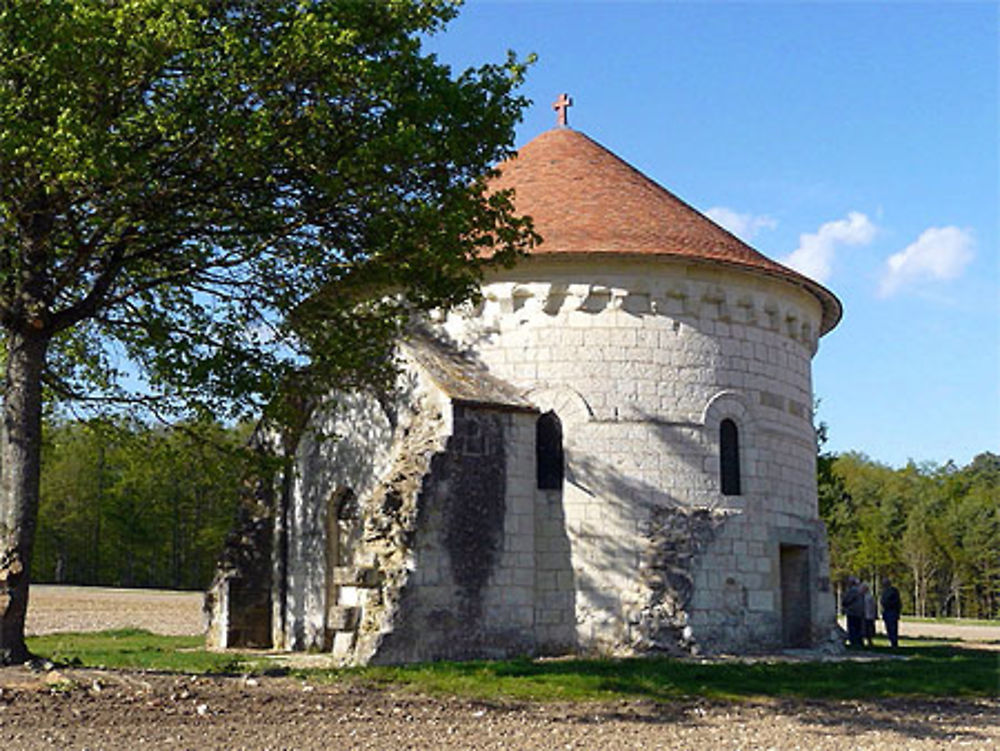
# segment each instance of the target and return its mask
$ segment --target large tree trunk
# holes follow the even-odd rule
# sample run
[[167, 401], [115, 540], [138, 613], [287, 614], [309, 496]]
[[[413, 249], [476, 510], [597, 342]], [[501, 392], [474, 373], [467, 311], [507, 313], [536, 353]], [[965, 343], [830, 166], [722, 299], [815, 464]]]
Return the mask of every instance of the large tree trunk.
[[23, 637], [28, 603], [31, 556], [36, 527], [39, 503], [42, 397], [41, 380], [49, 340], [47, 336], [29, 336], [12, 332], [9, 337], [3, 408], [3, 420], [0, 426], [0, 455], [2, 482], [0, 501], [0, 664], [21, 664], [30, 657]]

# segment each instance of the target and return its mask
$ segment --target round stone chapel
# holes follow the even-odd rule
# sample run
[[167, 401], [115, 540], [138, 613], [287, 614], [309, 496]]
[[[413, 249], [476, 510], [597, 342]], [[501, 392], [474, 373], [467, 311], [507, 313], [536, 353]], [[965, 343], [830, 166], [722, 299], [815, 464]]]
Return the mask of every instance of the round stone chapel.
[[824, 287], [760, 254], [580, 132], [560, 126], [537, 137], [501, 168], [497, 188], [514, 188], [518, 212], [532, 216], [543, 243], [513, 270], [498, 272], [483, 286], [483, 303], [473, 311], [450, 316], [446, 329], [456, 342], [474, 352], [492, 374], [513, 385], [540, 410], [537, 442], [538, 462], [559, 461], [544, 454], [562, 441], [561, 478], [553, 469], [550, 491], [561, 503], [572, 554], [578, 639], [584, 645], [656, 649], [665, 641], [725, 651], [816, 644], [829, 636], [834, 616], [823, 524], [818, 520], [810, 363], [820, 336], [836, 326], [842, 312], [837, 298]]
[[255, 571], [233, 565], [216, 579], [211, 640], [218, 646], [256, 644], [291, 649], [324, 649], [352, 663], [576, 653], [643, 654], [759, 652], [826, 645], [836, 629], [825, 534], [817, 509], [811, 370], [818, 339], [838, 323], [842, 307], [831, 291], [755, 251], [582, 133], [562, 125], [537, 137], [499, 168], [495, 189], [514, 188], [517, 211], [531, 216], [543, 242], [512, 269], [495, 271], [484, 283], [480, 303], [440, 315], [400, 344], [404, 372], [392, 397], [337, 393], [312, 414], [314, 429], [298, 446], [295, 469], [270, 497], [269, 560]]

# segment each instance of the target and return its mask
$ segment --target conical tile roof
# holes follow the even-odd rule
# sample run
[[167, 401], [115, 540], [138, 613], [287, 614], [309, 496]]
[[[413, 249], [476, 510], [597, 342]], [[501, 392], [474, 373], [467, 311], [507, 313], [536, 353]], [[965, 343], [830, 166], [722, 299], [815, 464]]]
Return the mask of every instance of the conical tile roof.
[[544, 241], [531, 255], [580, 254], [612, 254], [670, 256], [730, 266], [783, 279], [807, 290], [820, 301], [823, 311], [822, 334], [833, 328], [841, 317], [841, 304], [824, 286], [766, 257], [719, 226], [587, 136], [567, 127], [559, 127], [541, 134], [519, 150], [517, 156], [498, 165], [499, 175], [490, 185], [495, 189], [514, 188], [517, 211], [533, 218], [535, 228]]

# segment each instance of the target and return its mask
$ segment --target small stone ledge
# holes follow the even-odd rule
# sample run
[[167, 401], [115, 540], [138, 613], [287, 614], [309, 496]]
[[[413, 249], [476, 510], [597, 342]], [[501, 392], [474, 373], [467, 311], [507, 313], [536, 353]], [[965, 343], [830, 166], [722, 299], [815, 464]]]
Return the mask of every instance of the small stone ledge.
[[349, 586], [361, 588], [378, 588], [383, 580], [381, 574], [376, 568], [346, 566], [333, 567], [332, 576], [332, 584], [340, 586]]

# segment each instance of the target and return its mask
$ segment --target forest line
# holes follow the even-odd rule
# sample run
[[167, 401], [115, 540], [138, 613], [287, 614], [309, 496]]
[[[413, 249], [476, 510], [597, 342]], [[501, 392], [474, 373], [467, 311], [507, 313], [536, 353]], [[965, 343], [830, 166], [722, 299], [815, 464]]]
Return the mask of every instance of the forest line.
[[250, 430], [244, 427], [228, 428], [210, 421], [157, 426], [121, 419], [99, 419], [84, 421], [50, 421], [45, 425], [38, 534], [33, 559], [34, 582], [101, 586], [203, 589], [210, 583], [223, 543], [233, 524], [241, 481], [247, 471], [243, 448]]
[[819, 512], [827, 526], [832, 578], [839, 583], [852, 574], [870, 583], [877, 593], [883, 577], [889, 576], [902, 594], [904, 613], [921, 617], [1000, 618], [1000, 456], [989, 452], [980, 453], [967, 466], [911, 462], [901, 468], [892, 468], [855, 451], [841, 454], [820, 454], [818, 461]]
[[[204, 590], [210, 582], [224, 541], [232, 526], [248, 459], [244, 451], [250, 427], [231, 428], [209, 421], [165, 427], [124, 420], [49, 420], [45, 430], [39, 527], [33, 565], [35, 582], [68, 584]], [[818, 458], [818, 508], [828, 530], [832, 579], [838, 583], [853, 573], [877, 587], [884, 576], [892, 577], [904, 598], [904, 613], [918, 616], [1000, 618], [1000, 455], [984, 451], [965, 466], [910, 463], [895, 469], [855, 451], [840, 454], [821, 453]]]

